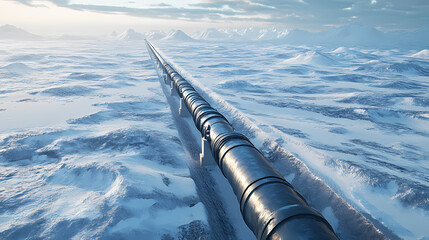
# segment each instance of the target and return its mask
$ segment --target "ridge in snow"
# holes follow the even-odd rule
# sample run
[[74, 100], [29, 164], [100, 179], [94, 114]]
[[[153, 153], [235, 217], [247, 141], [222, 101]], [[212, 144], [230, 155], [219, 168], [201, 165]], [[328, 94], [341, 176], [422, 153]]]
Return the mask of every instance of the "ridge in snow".
[[411, 55], [411, 57], [417, 58], [428, 59], [429, 59], [429, 51], [428, 49], [424, 49], [416, 53]]
[[355, 51], [348, 49], [350, 48], [343, 47], [339, 47], [334, 50], [330, 52], [332, 53], [335, 54], [353, 54], [354, 52]]
[[324, 54], [317, 51], [307, 51], [307, 52], [300, 54], [299, 54], [294, 57], [284, 60], [283, 63], [294, 65], [306, 64], [313, 65], [326, 65], [328, 66], [337, 64], [337, 62], [328, 56]]
[[0, 69], [4, 69], [9, 72], [15, 74], [25, 74], [30, 72], [34, 70], [34, 69], [30, 67], [25, 64], [20, 62], [15, 62], [17, 63], [11, 63], [5, 66], [1, 67], [0, 68]]
[[359, 58], [366, 59], [373, 59], [376, 57], [369, 53], [365, 53], [352, 48], [343, 47], [339, 47], [334, 50], [329, 52], [330, 56], [331, 56], [336, 60], [341, 61], [345, 59], [349, 59], [350, 60]]

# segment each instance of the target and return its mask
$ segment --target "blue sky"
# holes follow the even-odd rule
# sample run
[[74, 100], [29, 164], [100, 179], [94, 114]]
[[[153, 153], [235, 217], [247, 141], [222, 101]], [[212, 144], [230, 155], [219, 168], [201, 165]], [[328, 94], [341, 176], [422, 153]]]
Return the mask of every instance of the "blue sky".
[[158, 1], [150, 0], [28, 0], [0, 0], [0, 24], [14, 24], [44, 32], [67, 31], [72, 33], [79, 30], [87, 33], [116, 30], [121, 30], [130, 27], [143, 31], [154, 29], [166, 30], [174, 28], [178, 28], [191, 32], [210, 27], [224, 28], [229, 27], [237, 28], [252, 26], [273, 26], [285, 28], [299, 28], [313, 31], [317, 31], [354, 22], [358, 22], [384, 30], [406, 29], [410, 30], [429, 25], [429, 0], [363, 0], [359, 1], [343, 0], [268, 0], [264, 1], [252, 0], [183, 0], [179, 1], [169, 0]]

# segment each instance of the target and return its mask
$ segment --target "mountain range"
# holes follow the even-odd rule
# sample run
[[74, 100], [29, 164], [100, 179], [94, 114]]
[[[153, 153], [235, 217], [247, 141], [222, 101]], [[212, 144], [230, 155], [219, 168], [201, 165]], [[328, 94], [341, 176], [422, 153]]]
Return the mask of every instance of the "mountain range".
[[290, 30], [273, 28], [258, 29], [254, 28], [240, 29], [218, 29], [210, 28], [200, 33], [190, 36], [180, 30], [177, 30], [166, 33], [158, 31], [142, 33], [137, 39], [132, 34], [134, 31], [130, 29], [124, 33], [117, 36], [116, 40], [142, 40], [145, 38], [152, 40], [187, 41], [207, 41], [256, 42], [268, 42], [285, 43], [295, 45], [317, 45], [336, 48], [340, 46], [351, 47], [390, 48], [395, 48], [416, 49], [429, 48], [429, 27], [425, 27], [414, 31], [394, 31], [386, 32], [380, 31], [374, 28], [355, 23], [339, 27], [333, 28], [327, 31], [313, 32], [297, 29]]
[[[173, 41], [214, 41], [249, 42], [270, 42], [283, 43], [295, 45], [317, 45], [336, 48], [340, 46], [351, 47], [390, 48], [421, 49], [425, 49], [429, 48], [429, 26], [418, 29], [414, 31], [395, 31], [385, 32], [357, 23], [336, 27], [326, 31], [313, 32], [297, 29], [290, 30], [274, 28], [275, 27], [265, 28], [225, 29], [219, 29], [209, 28], [202, 32], [190, 36], [180, 30], [173, 30], [167, 33], [160, 31], [152, 31], [141, 33], [131, 29], [118, 34], [113, 32], [107, 39], [111, 40], [132, 41], [138, 41], [146, 39], [152, 40]], [[0, 39], [25, 40], [39, 40], [43, 37], [27, 32], [24, 30], [11, 25], [5, 25], [0, 28]], [[63, 37], [62, 40], [82, 40], [82, 37]]]

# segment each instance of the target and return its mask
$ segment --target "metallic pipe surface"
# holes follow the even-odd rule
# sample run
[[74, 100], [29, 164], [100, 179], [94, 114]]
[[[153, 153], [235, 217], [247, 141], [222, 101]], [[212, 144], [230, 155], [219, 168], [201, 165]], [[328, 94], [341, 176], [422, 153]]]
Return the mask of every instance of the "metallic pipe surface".
[[183, 100], [193, 119], [196, 127], [204, 138], [209, 142], [214, 159], [225, 177], [229, 182], [239, 202], [241, 213], [246, 223], [259, 240], [300, 239], [316, 239], [320, 240], [331, 239], [338, 239], [329, 223], [320, 213], [310, 207], [305, 200], [272, 166], [246, 136], [235, 131], [225, 117], [216, 110], [178, 73], [164, 60], [150, 42], [146, 40], [147, 46], [150, 54], [162, 75], [167, 75], [174, 89]]

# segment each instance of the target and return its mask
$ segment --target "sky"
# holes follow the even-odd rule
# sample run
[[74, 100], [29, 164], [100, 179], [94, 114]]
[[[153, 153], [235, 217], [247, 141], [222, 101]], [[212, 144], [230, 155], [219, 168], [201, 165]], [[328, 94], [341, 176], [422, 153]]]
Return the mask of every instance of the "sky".
[[0, 25], [9, 24], [25, 29], [36, 34], [78, 34], [92, 35], [107, 34], [115, 31], [120, 32], [130, 28], [140, 31], [181, 29], [190, 34], [212, 27], [217, 28], [274, 27], [290, 29], [298, 28], [313, 31], [325, 30], [331, 27], [343, 25], [356, 22], [382, 30], [412, 30], [429, 25], [429, 0], [362, 0], [358, 1], [344, 0], [238, 0], [164, 0], [160, 1], [150, 0], [0, 0]]

